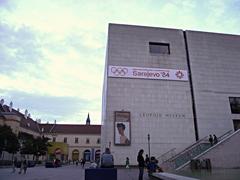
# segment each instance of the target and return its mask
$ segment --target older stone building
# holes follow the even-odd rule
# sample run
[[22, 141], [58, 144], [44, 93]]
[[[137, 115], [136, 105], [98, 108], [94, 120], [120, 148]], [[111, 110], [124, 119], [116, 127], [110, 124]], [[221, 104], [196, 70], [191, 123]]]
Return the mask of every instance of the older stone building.
[[[42, 123], [38, 120], [34, 121], [30, 116], [27, 109], [23, 115], [19, 110], [15, 110], [12, 106], [12, 102], [8, 107], [8, 105], [4, 105], [4, 101], [2, 99], [0, 106], [0, 125], [7, 125], [11, 127], [14, 133], [18, 135], [20, 131], [23, 132], [35, 136], [33, 137], [43, 136], [48, 137], [50, 142], [52, 146], [48, 150], [48, 159], [55, 158], [55, 157], [61, 160], [79, 160], [84, 157], [88, 161], [93, 160], [97, 160], [100, 155], [100, 145], [101, 141], [100, 139], [101, 129], [101, 125], [91, 125], [90, 120], [89, 113], [86, 121], [86, 125], [74, 124], [57, 124], [56, 121], [52, 124], [46, 123]], [[11, 155], [5, 152], [3, 159], [11, 159]]]

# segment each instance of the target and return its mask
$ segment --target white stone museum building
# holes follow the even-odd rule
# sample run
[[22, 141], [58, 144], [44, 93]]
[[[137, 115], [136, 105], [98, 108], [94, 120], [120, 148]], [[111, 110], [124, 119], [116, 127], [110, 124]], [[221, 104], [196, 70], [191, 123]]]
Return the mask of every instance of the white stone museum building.
[[130, 164], [137, 165], [136, 157], [139, 150], [144, 148], [145, 154], [149, 154], [149, 144], [150, 146], [150, 155], [158, 157], [174, 148], [179, 152], [198, 140], [210, 134], [215, 134], [219, 136], [230, 130], [235, 130], [240, 128], [240, 36], [234, 35], [175, 29], [113, 24], [109, 24], [104, 78], [103, 95], [101, 141], [101, 151], [103, 152], [106, 147], [110, 147], [111, 151], [114, 156], [116, 165], [124, 165], [127, 156], [130, 160]]

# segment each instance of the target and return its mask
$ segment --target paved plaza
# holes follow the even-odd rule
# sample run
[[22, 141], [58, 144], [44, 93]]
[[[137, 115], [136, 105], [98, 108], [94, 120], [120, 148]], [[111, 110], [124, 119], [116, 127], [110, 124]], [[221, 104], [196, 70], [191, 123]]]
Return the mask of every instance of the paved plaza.
[[[45, 168], [44, 166], [40, 166], [27, 169], [27, 173], [25, 174], [18, 174], [19, 168], [15, 173], [11, 173], [13, 169], [9, 168], [1, 168], [0, 171], [0, 180], [84, 180], [84, 169], [81, 168], [81, 166], [69, 165], [57, 168]], [[127, 169], [119, 168], [118, 171], [118, 180], [137, 180], [138, 178], [138, 169], [136, 168]], [[146, 173], [144, 175], [144, 180], [148, 180], [149, 179]]]

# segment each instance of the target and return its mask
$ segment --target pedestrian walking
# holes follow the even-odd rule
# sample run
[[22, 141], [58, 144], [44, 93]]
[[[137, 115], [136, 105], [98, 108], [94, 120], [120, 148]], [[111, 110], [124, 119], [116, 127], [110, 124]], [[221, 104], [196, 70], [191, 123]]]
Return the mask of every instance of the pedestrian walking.
[[129, 168], [130, 162], [129, 163], [129, 159], [130, 158], [126, 157], [126, 168]]
[[23, 167], [24, 173], [25, 175], [27, 170], [28, 164], [28, 163], [26, 159], [23, 161]]
[[144, 172], [145, 163], [143, 155], [144, 151], [142, 148], [138, 153], [137, 159], [138, 163], [139, 171], [139, 178], [137, 179], [142, 180], [143, 180], [143, 176]]
[[82, 168], [84, 168], [86, 161], [84, 157], [82, 160]]
[[21, 174], [23, 169], [23, 160], [21, 158], [20, 165], [19, 174]]
[[12, 169], [13, 167], [12, 172], [13, 173], [15, 173], [17, 166], [17, 158], [15, 156], [12, 164]]
[[212, 147], [213, 143], [213, 139], [212, 135], [209, 135], [209, 141]]

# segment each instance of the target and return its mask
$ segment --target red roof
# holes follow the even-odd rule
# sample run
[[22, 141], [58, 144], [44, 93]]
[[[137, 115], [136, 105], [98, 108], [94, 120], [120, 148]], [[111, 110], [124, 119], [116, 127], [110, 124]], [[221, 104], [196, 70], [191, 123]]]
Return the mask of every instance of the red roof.
[[101, 134], [101, 125], [82, 125], [60, 124], [41, 124], [40, 127], [43, 128], [45, 133], [53, 133], [70, 134]]

